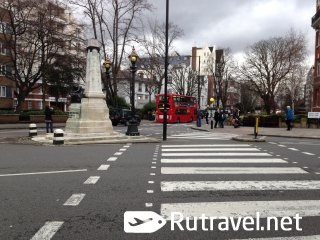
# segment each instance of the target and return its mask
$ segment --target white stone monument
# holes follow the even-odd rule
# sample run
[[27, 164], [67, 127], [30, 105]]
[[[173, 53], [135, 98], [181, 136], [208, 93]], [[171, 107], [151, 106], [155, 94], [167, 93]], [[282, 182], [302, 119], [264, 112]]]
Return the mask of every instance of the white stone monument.
[[69, 117], [67, 121], [65, 131], [67, 135], [75, 135], [88, 136], [93, 135], [100, 136], [115, 135], [109, 115], [109, 110], [106, 104], [105, 97], [102, 91], [100, 61], [99, 55], [100, 45], [96, 39], [88, 39], [87, 56], [86, 75], [85, 92], [80, 104], [71, 104]]

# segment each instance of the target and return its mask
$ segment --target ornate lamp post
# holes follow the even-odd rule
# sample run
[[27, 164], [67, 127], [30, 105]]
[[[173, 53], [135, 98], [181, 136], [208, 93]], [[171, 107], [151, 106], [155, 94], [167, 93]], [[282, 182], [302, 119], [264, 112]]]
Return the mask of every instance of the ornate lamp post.
[[137, 70], [136, 63], [139, 58], [139, 57], [135, 51], [135, 49], [133, 46], [131, 54], [128, 57], [131, 63], [130, 70], [131, 68], [132, 77], [130, 85], [130, 89], [131, 95], [130, 94], [131, 113], [131, 118], [129, 121], [128, 128], [126, 134], [127, 135], [133, 136], [137, 136], [141, 134], [139, 133], [138, 128], [138, 124], [137, 120], [135, 116], [135, 100], [134, 102], [135, 94], [135, 74]]
[[112, 66], [112, 63], [108, 56], [107, 56], [103, 64], [104, 68], [105, 66], [106, 72], [106, 79], [105, 88], [106, 100], [107, 102], [107, 97], [109, 93], [108, 89], [109, 91], [108, 87], [110, 83], [110, 70]]

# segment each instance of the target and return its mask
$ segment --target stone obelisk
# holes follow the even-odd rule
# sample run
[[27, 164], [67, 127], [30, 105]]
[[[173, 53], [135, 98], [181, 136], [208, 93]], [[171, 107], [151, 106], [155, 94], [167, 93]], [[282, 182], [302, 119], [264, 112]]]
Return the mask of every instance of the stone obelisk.
[[70, 114], [66, 124], [66, 134], [86, 136], [110, 135], [114, 135], [112, 124], [109, 118], [109, 110], [106, 104], [105, 97], [102, 91], [100, 61], [99, 55], [100, 45], [96, 39], [90, 39], [88, 42], [87, 53], [86, 78], [84, 96], [81, 100], [81, 104], [71, 104], [70, 109], [71, 114]]

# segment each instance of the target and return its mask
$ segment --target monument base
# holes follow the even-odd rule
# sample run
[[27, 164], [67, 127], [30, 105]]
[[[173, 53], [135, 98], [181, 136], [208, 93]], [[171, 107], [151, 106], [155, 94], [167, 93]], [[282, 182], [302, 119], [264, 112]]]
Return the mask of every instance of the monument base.
[[105, 102], [104, 98], [82, 98], [81, 104], [71, 104], [70, 109], [71, 113], [66, 123], [66, 134], [78, 134], [82, 135], [91, 134], [101, 134], [105, 136], [108, 135], [114, 135], [111, 121], [109, 118], [109, 111]]

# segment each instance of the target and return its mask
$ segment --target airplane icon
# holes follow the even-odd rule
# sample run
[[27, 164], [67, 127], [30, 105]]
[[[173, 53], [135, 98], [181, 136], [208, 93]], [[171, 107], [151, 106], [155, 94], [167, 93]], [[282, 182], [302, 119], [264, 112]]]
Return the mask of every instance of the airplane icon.
[[134, 218], [134, 219], [136, 222], [137, 223], [133, 223], [129, 222], [130, 225], [134, 227], [135, 226], [137, 226], [153, 220], [152, 218], [149, 218], [145, 220], [142, 220], [138, 218]]
[[154, 212], [150, 211], [126, 211], [124, 214], [124, 231], [127, 233], [152, 233], [158, 230], [163, 227], [166, 223], [166, 220], [160, 215]]

